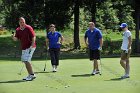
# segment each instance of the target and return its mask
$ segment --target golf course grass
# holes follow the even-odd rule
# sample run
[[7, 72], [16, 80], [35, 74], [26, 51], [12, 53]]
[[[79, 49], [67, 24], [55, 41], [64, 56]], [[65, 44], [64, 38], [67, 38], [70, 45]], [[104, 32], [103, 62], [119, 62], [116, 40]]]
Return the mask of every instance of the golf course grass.
[[36, 73], [37, 78], [35, 80], [31, 81], [24, 81], [21, 79], [27, 75], [27, 73], [24, 67], [21, 75], [18, 75], [23, 64], [19, 61], [14, 59], [8, 59], [4, 58], [0, 59], [0, 93], [140, 93], [140, 57], [132, 57], [134, 58], [130, 58], [131, 64], [130, 62], [131, 67], [131, 71], [130, 78], [126, 79], [119, 79], [121, 75], [123, 75], [124, 72], [122, 68], [119, 63], [119, 58], [102, 58], [102, 76], [98, 75], [92, 76], [90, 75], [92, 68], [92, 63], [87, 59], [70, 59], [60, 60], [60, 66], [57, 73], [52, 73], [51, 70], [50, 60], [47, 61], [47, 67], [45, 72], [43, 71], [45, 60], [33, 60], [32, 63], [34, 70]]

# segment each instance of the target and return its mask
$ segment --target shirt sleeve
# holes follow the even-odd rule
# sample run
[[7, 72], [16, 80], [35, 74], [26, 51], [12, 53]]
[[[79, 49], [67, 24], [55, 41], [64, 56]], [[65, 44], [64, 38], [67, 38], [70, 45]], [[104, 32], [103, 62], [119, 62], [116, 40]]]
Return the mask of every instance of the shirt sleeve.
[[31, 37], [31, 38], [35, 37], [35, 33], [32, 27], [29, 27], [29, 34]]
[[98, 38], [101, 39], [102, 38], [102, 34], [100, 30], [98, 32]]
[[131, 32], [127, 32], [126, 35], [128, 37], [130, 37], [132, 35]]
[[58, 37], [61, 37], [62, 36], [61, 33], [58, 32]]

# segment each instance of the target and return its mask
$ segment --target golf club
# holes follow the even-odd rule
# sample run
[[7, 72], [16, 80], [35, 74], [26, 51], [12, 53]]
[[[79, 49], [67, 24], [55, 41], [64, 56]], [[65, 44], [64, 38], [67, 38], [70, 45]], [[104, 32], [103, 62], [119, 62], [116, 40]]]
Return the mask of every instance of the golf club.
[[102, 68], [101, 57], [101, 50], [100, 53], [100, 73], [98, 74], [102, 75]]
[[[21, 75], [22, 70], [23, 72], [24, 64], [18, 74], [19, 75]], [[14, 31], [12, 31], [12, 35], [14, 35]]]
[[46, 63], [45, 61], [44, 72], [46, 69]]
[[24, 63], [21, 69], [18, 74], [19, 75], [21, 75], [22, 72], [24, 67]]
[[46, 52], [45, 63], [43, 72], [44, 71], [46, 70], [46, 66], [48, 54], [48, 50], [44, 51]]

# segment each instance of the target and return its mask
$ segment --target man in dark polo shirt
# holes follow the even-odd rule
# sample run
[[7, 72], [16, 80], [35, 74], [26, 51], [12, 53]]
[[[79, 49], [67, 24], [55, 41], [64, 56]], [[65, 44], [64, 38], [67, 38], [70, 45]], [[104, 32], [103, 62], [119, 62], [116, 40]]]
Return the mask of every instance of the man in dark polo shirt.
[[26, 64], [25, 65], [29, 75], [27, 77], [23, 78], [23, 80], [30, 81], [36, 78], [36, 77], [33, 71], [32, 66], [30, 62], [31, 62], [31, 59], [36, 47], [36, 43], [35, 42], [36, 38], [35, 33], [32, 27], [26, 24], [25, 19], [22, 17], [20, 17], [19, 20], [19, 24], [20, 26], [16, 29], [16, 33], [12, 35], [12, 39], [15, 41], [19, 40], [21, 43], [22, 54], [21, 59], [22, 62]]
[[85, 36], [84, 40], [85, 38], [85, 43], [86, 45], [89, 49], [90, 54], [88, 55], [90, 55], [90, 59], [93, 63], [93, 68], [92, 75], [99, 74], [100, 73], [99, 70], [98, 64], [98, 60], [100, 60], [100, 51], [102, 48], [103, 41], [102, 36], [102, 34], [100, 30], [96, 28], [94, 23], [93, 22], [89, 22], [89, 29], [85, 32]]

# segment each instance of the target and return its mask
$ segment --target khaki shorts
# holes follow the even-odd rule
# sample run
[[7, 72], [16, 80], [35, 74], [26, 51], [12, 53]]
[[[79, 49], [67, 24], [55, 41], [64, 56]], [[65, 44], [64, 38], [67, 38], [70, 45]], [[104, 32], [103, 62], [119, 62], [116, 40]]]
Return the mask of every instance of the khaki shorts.
[[131, 53], [131, 49], [129, 49], [127, 54], [126, 52], [125, 54], [125, 50], [122, 50], [121, 57], [122, 61], [123, 60], [129, 59]]
[[22, 54], [21, 59], [22, 62], [31, 62], [31, 59], [34, 52], [36, 48], [29, 48], [25, 50], [22, 50]]

